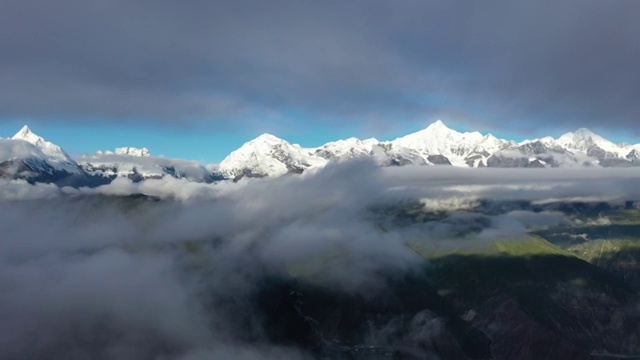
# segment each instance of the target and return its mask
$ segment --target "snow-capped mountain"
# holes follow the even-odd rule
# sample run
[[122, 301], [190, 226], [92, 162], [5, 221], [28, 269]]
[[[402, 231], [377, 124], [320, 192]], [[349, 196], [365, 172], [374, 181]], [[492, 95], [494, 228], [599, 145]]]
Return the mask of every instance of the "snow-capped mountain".
[[[640, 145], [616, 144], [600, 136], [585, 128], [581, 128], [574, 132], [566, 133], [556, 139], [548, 136], [540, 139], [522, 141], [518, 146], [523, 157], [528, 155], [532, 161], [538, 160], [546, 166], [561, 167], [571, 167], [580, 166], [619, 167], [640, 166], [640, 158], [636, 157], [636, 151], [640, 150]], [[501, 153], [496, 153], [496, 158], [500, 157]]]
[[380, 142], [374, 138], [362, 140], [353, 137], [345, 140], [339, 140], [334, 142], [330, 142], [321, 146], [313, 151], [314, 155], [319, 156], [328, 160], [335, 159], [349, 159], [369, 155], [372, 151]]
[[[405, 136], [389, 142], [395, 149], [409, 149], [416, 152], [428, 163], [433, 163], [428, 159], [439, 155], [445, 157], [451, 165], [462, 166], [479, 166], [480, 163], [485, 164], [487, 159], [495, 152], [509, 147], [515, 144], [506, 140], [502, 140], [497, 138], [491, 134], [484, 135], [479, 132], [469, 132], [461, 133], [448, 128], [440, 119], [423, 130]], [[441, 160], [441, 164], [447, 164]]]
[[300, 173], [311, 168], [324, 166], [329, 160], [314, 152], [317, 149], [311, 149], [303, 148], [298, 145], [293, 145], [284, 140], [269, 134], [264, 134], [246, 143], [241, 147], [230, 154], [219, 164], [219, 171], [223, 174], [231, 178], [235, 178], [244, 176], [251, 177], [263, 177], [267, 176], [271, 177], [283, 175], [287, 173]]
[[84, 186], [90, 180], [74, 160], [61, 148], [37, 135], [25, 126], [10, 139], [0, 139], [0, 178], [11, 179], [21, 179], [31, 182], [38, 182], [55, 183], [59, 185]]
[[596, 134], [585, 128], [581, 128], [574, 132], [570, 132], [563, 135], [556, 140], [555, 144], [568, 150], [574, 152], [581, 152], [597, 158], [618, 158], [625, 157], [632, 150], [624, 145], [620, 146]]
[[395, 147], [409, 149], [416, 151], [425, 158], [430, 155], [442, 155], [448, 158], [452, 164], [465, 166], [464, 157], [471, 152], [475, 146], [482, 139], [483, 135], [478, 132], [466, 133], [460, 133], [448, 128], [442, 121], [438, 120], [423, 130], [413, 133], [389, 142]]
[[210, 182], [223, 179], [218, 172], [211, 172], [195, 161], [152, 156], [147, 148], [138, 149], [131, 147], [115, 148], [115, 152], [109, 151], [100, 151], [92, 155], [82, 155], [78, 160], [80, 166], [87, 174], [112, 179], [119, 177], [126, 177], [136, 182], [148, 179], [158, 179], [168, 176], [176, 178], [183, 178], [197, 182]]
[[288, 173], [299, 173], [311, 168], [322, 167], [329, 162], [361, 157], [369, 157], [382, 166], [398, 166], [410, 164], [425, 165], [445, 165], [476, 166], [490, 157], [492, 153], [515, 143], [498, 139], [491, 134], [483, 135], [477, 132], [471, 133], [460, 133], [448, 128], [441, 120], [423, 130], [392, 141], [381, 142], [374, 138], [363, 140], [352, 138], [328, 143], [316, 148], [304, 148], [287, 142], [270, 134], [264, 134], [253, 140], [246, 143], [240, 148], [232, 153], [220, 163], [219, 170], [225, 175], [232, 178], [243, 176], [255, 177], [278, 176]]
[[[129, 147], [119, 147], [121, 148], [116, 148], [114, 153], [118, 155], [127, 155], [143, 157], [147, 157], [151, 156], [151, 154], [149, 150], [145, 147], [141, 148]], [[104, 153], [111, 153], [113, 152], [108, 151]]]
[[197, 182], [211, 182], [224, 179], [219, 173], [209, 171], [195, 161], [157, 157], [152, 157], [147, 148], [124, 147], [104, 152], [99, 151], [93, 155], [85, 155], [80, 157], [78, 163], [73, 159], [59, 146], [48, 141], [32, 132], [28, 127], [24, 126], [16, 135], [9, 139], [0, 139], [0, 178], [13, 179], [22, 179], [32, 182], [55, 183], [59, 185], [84, 186], [96, 186], [108, 183], [118, 176], [128, 177], [134, 181], [140, 181], [150, 178], [160, 178], [167, 176], [186, 179]]
[[30, 128], [26, 125], [12, 137], [11, 140], [25, 141], [33, 145], [46, 156], [46, 160], [54, 169], [68, 172], [74, 174], [80, 174], [81, 172], [77, 164], [61, 147], [46, 140], [32, 132]]
[[211, 182], [223, 179], [238, 179], [242, 177], [275, 177], [291, 173], [301, 173], [309, 170], [323, 167], [331, 162], [357, 158], [370, 158], [381, 166], [424, 165], [448, 165], [470, 167], [619, 167], [640, 166], [640, 145], [616, 144], [584, 128], [555, 138], [550, 136], [518, 142], [497, 138], [491, 134], [483, 134], [479, 132], [459, 132], [449, 128], [440, 119], [422, 130], [390, 141], [379, 141], [373, 138], [364, 140], [353, 138], [331, 142], [315, 148], [305, 148], [266, 133], [246, 143], [231, 153], [218, 165], [211, 164], [205, 167], [194, 161], [152, 156], [147, 148], [122, 147], [115, 150], [80, 156], [76, 162], [59, 146], [47, 141], [34, 133], [26, 126], [10, 139], [0, 139], [0, 178], [19, 178], [34, 182], [49, 182], [77, 186], [92, 186], [107, 183], [117, 177], [127, 177], [135, 181], [168, 176], [199, 182]]
[[360, 157], [369, 157], [382, 166], [398, 166], [410, 164], [421, 165], [449, 165], [469, 167], [615, 167], [640, 166], [640, 145], [616, 144], [586, 129], [580, 129], [573, 133], [567, 133], [556, 139], [550, 136], [519, 142], [497, 138], [491, 134], [483, 134], [479, 132], [459, 132], [449, 128], [439, 120], [422, 130], [390, 141], [381, 142], [374, 139], [363, 140], [352, 138], [331, 142], [317, 148], [305, 148], [291, 144], [272, 135], [265, 134], [245, 144], [239, 149], [230, 154], [220, 165], [220, 171], [228, 177], [247, 176], [261, 177], [266, 176], [277, 176], [287, 173], [298, 173], [312, 168], [321, 167], [332, 161]]

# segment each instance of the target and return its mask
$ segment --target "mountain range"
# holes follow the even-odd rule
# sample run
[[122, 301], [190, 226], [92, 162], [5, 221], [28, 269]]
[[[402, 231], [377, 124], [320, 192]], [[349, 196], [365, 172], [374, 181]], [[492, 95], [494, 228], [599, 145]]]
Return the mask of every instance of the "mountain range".
[[379, 141], [373, 138], [364, 140], [353, 138], [328, 143], [316, 148], [303, 148], [269, 134], [264, 134], [248, 142], [225, 158], [217, 168], [223, 175], [233, 178], [244, 176], [258, 177], [279, 176], [288, 173], [300, 173], [306, 170], [323, 166], [332, 161], [354, 158], [368, 157], [381, 166], [399, 166], [411, 164], [424, 165], [449, 165], [467, 167], [626, 167], [640, 166], [640, 145], [616, 144], [584, 128], [563, 135], [558, 138], [548, 137], [518, 142], [511, 140], [500, 139], [490, 134], [482, 134], [478, 132], [458, 132], [447, 127], [442, 121], [438, 120], [422, 130], [391, 141]]
[[117, 177], [127, 177], [134, 181], [140, 181], [168, 176], [199, 182], [213, 182], [225, 179], [237, 180], [243, 177], [273, 177], [320, 168], [333, 161], [358, 158], [369, 158], [381, 166], [426, 165], [442, 165], [466, 167], [528, 167], [537, 168], [560, 167], [623, 167], [640, 166], [640, 144], [632, 145], [624, 143], [616, 144], [584, 128], [564, 134], [557, 139], [549, 136], [537, 139], [518, 142], [476, 132], [459, 132], [447, 127], [442, 121], [438, 120], [422, 130], [390, 141], [379, 141], [373, 138], [364, 140], [353, 138], [331, 142], [315, 148], [305, 148], [269, 134], [264, 134], [246, 143], [228, 155], [220, 164], [203, 166], [195, 161], [152, 156], [147, 148], [125, 147], [72, 158], [59, 146], [47, 141], [34, 133], [26, 125], [10, 139], [0, 139], [0, 178], [11, 179], [23, 179], [32, 183], [37, 182], [53, 183], [64, 186], [95, 186], [108, 183]]

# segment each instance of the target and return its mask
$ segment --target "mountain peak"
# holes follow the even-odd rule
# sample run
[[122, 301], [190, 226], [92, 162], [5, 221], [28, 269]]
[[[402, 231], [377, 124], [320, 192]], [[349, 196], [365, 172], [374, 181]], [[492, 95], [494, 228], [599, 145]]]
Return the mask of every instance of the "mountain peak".
[[75, 161], [69, 157], [61, 147], [48, 141], [34, 133], [31, 130], [26, 124], [10, 139], [15, 140], [25, 141], [33, 145], [48, 157], [47, 161], [51, 162], [57, 169], [64, 170], [70, 173], [79, 173], [80, 171]]
[[304, 149], [299, 146], [293, 145], [282, 139], [267, 133], [265, 133], [246, 143], [236, 150], [230, 153], [219, 165], [220, 172], [230, 177], [243, 176], [245, 175], [257, 177], [268, 176], [277, 176], [292, 172], [299, 173], [308, 168], [322, 166], [328, 161], [326, 159], [314, 156]]
[[25, 140], [34, 143], [38, 140], [42, 139], [41, 137], [32, 132], [30, 128], [26, 125], [25, 125], [10, 139], [17, 140]]
[[31, 133], [31, 129], [27, 126], [29, 125], [24, 125], [18, 132], [16, 135], [19, 134], [26, 134]]
[[576, 135], [583, 137], [590, 137], [595, 135], [597, 135], [590, 130], [591, 129], [585, 128], [579, 128], [573, 133]]
[[[596, 142], [594, 143], [605, 142], [609, 143], [611, 142], [600, 136], [589, 129], [584, 127], [578, 129], [574, 132], [569, 132], [561, 136], [558, 140], [562, 143], [566, 143], [567, 141], [580, 142]], [[613, 145], [613, 143], [610, 144]]]
[[446, 125], [442, 120], [438, 119], [438, 120], [434, 122], [427, 127], [427, 129], [445, 129], [450, 130], [450, 128], [446, 126]]
[[268, 133], [264, 133], [252, 140], [252, 142], [263, 142], [276, 143], [282, 142], [286, 141], [273, 135]]
[[609, 154], [608, 156], [613, 156], [624, 157], [628, 151], [586, 128], [581, 128], [572, 133], [570, 132], [565, 134], [558, 138], [557, 143], [561, 146], [573, 150], [585, 152], [593, 151], [593, 147], [595, 146]]
[[482, 134], [477, 132], [471, 133], [462, 133], [450, 128], [441, 120], [437, 120], [437, 121], [431, 124], [424, 129], [413, 134], [420, 134], [429, 138], [429, 139], [445, 137], [448, 138], [457, 138], [466, 134], [468, 134], [477, 137], [482, 137]]

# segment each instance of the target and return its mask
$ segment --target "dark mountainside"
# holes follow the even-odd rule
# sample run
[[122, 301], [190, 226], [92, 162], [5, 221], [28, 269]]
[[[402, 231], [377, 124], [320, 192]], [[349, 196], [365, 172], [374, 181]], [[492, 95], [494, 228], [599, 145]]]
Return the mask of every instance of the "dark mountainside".
[[[371, 288], [362, 291], [342, 290], [314, 284], [314, 278], [322, 274], [305, 271], [305, 264], [288, 267], [288, 277], [266, 277], [248, 301], [259, 310], [238, 322], [249, 325], [259, 319], [269, 341], [280, 345], [304, 348], [320, 359], [640, 359], [640, 269], [637, 250], [624, 247], [602, 253], [600, 247], [592, 252], [584, 251], [577, 258], [576, 241], [567, 242], [567, 230], [574, 233], [589, 230], [604, 239], [604, 231], [617, 234], [625, 227], [627, 235], [637, 234], [637, 225], [609, 225], [578, 228], [563, 226], [538, 234], [564, 232], [564, 238], [556, 235], [551, 243], [538, 236], [499, 244], [496, 251], [430, 253], [417, 247], [416, 251], [427, 258], [421, 270], [413, 273], [380, 273]], [[523, 202], [485, 202], [476, 210], [481, 213], [497, 213], [514, 208], [562, 209], [567, 214], [586, 216], [606, 212], [618, 214], [624, 211], [606, 204], [566, 203], [541, 206]], [[395, 224], [434, 220], [428, 214], [416, 218], [411, 210], [394, 210], [397, 216]], [[469, 232], [480, 231], [480, 227], [470, 226]], [[239, 333], [250, 333], [246, 327]], [[583, 245], [591, 240], [581, 240]]]
[[[640, 211], [629, 204], [562, 202], [541, 205], [526, 201], [481, 201], [459, 221], [448, 212], [428, 212], [411, 201], [395, 207], [372, 208], [367, 216], [377, 224], [378, 231], [384, 233], [418, 224], [453, 224], [454, 235], [461, 241], [491, 227], [492, 217], [518, 209], [535, 212], [560, 211], [574, 221], [542, 229], [531, 228], [529, 234], [518, 238], [499, 238], [475, 249], [451, 241], [447, 247], [434, 240], [415, 239], [406, 243], [419, 265], [407, 270], [377, 270], [364, 282], [336, 284], [326, 280], [333, 267], [345, 258], [358, 255], [341, 248], [331, 253], [317, 253], [311, 258], [267, 265], [258, 255], [263, 242], [254, 244], [235, 257], [223, 255], [234, 245], [224, 237], [209, 238], [188, 235], [183, 241], [159, 242], [151, 247], [136, 241], [120, 246], [125, 253], [140, 256], [139, 261], [152, 254], [167, 254], [180, 270], [179, 281], [196, 286], [195, 298], [204, 309], [201, 315], [213, 330], [223, 330], [225, 340], [244, 347], [298, 349], [302, 358], [337, 359], [640, 359], [640, 280], [638, 225]], [[134, 346], [125, 358], [152, 359], [181, 359], [188, 345], [152, 328], [130, 328], [124, 318], [106, 313], [47, 319], [29, 335], [10, 345], [0, 359], [109, 359], [123, 343]], [[77, 197], [52, 203], [55, 208], [82, 208], [81, 221], [92, 221], [107, 207], [128, 218], [147, 213], [159, 220], [167, 209], [186, 209], [184, 204], [142, 195]], [[73, 256], [95, 256], [105, 253], [99, 246], [85, 246]], [[38, 332], [56, 328], [53, 337], [41, 341]], [[121, 306], [117, 298], [106, 299], [107, 308]], [[28, 212], [40, 208], [40, 202], [27, 202]], [[354, 277], [347, 266], [339, 276]], [[136, 307], [134, 314], [146, 312]], [[266, 231], [264, 244], [270, 242]]]

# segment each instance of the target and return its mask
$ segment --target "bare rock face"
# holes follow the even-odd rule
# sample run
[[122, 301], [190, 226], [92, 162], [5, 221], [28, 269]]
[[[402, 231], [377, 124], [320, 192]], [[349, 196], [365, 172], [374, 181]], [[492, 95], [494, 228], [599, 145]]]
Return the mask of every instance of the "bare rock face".
[[492, 155], [487, 161], [487, 167], [510, 168], [517, 168], [515, 167], [523, 168], [527, 168], [546, 167], [537, 159], [531, 159], [524, 157], [505, 157], [497, 155]]
[[448, 158], [442, 155], [429, 155], [427, 158], [428, 161], [433, 164], [440, 165], [452, 165]]

